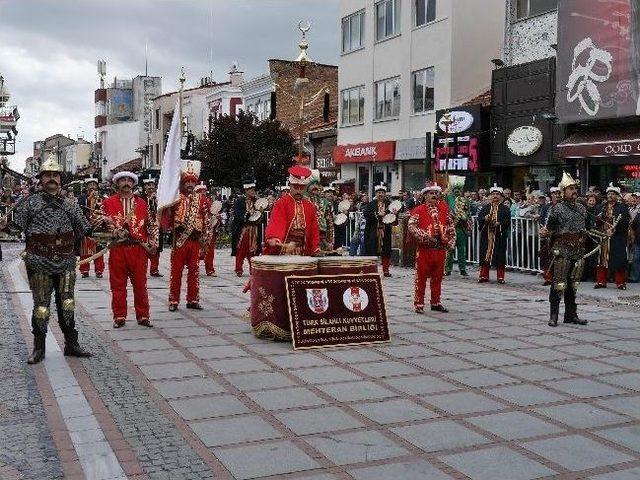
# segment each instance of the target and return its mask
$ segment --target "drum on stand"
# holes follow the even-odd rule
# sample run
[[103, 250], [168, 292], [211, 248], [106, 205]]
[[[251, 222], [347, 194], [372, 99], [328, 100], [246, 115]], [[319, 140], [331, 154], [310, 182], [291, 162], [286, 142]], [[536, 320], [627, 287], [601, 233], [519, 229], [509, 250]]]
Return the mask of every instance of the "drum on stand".
[[250, 311], [252, 330], [255, 337], [283, 341], [291, 341], [291, 336], [289, 316], [287, 301], [285, 277], [290, 276], [312, 276], [318, 273], [318, 258], [301, 256], [282, 256], [264, 255], [251, 258], [251, 302]]
[[378, 269], [378, 258], [374, 256], [329, 256], [318, 258], [318, 273], [321, 275], [355, 275], [371, 273], [377, 273]]

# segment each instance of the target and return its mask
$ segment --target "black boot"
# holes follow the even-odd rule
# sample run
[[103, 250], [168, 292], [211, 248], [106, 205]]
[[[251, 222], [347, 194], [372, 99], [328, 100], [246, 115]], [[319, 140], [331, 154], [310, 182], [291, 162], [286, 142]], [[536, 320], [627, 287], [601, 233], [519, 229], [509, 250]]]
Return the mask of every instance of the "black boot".
[[65, 339], [64, 356], [71, 356], [76, 357], [87, 358], [92, 356], [92, 354], [81, 347], [78, 342], [78, 336], [77, 331], [73, 330], [65, 334]]
[[557, 327], [558, 323], [558, 313], [557, 311], [555, 312], [552, 311], [550, 314], [550, 318], [548, 324], [551, 327]]
[[552, 287], [550, 294], [550, 315], [548, 325], [551, 327], [557, 327], [558, 323], [559, 311], [560, 302], [559, 297], [556, 291]]
[[34, 335], [34, 347], [33, 351], [31, 355], [26, 362], [29, 364], [36, 364], [41, 362], [45, 357], [45, 346], [46, 336], [40, 335]]

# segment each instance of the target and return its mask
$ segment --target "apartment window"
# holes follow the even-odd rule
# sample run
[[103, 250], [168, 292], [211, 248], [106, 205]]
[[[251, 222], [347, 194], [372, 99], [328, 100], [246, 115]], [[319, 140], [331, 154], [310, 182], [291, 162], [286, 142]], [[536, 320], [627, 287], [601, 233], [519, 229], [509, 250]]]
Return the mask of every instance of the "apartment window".
[[417, 71], [412, 73], [413, 113], [419, 113], [426, 112], [434, 110], [434, 68], [433, 67]]
[[155, 144], [154, 147], [154, 152], [155, 164], [156, 166], [160, 164], [159, 149], [159, 144]]
[[341, 125], [344, 126], [360, 124], [364, 121], [364, 87], [357, 87], [344, 90], [341, 93], [342, 106], [341, 117]]
[[415, 9], [414, 24], [416, 26], [420, 26], [426, 24], [435, 20], [436, 16], [436, 0], [414, 0], [414, 11]]
[[160, 127], [160, 110], [159, 108], [155, 110], [155, 119], [154, 117], [155, 128], [157, 131]]
[[364, 44], [364, 24], [365, 12], [363, 10], [342, 19], [342, 53], [347, 53], [362, 48]]
[[380, 41], [400, 33], [400, 0], [383, 0], [375, 4], [376, 22], [376, 41]]
[[396, 77], [391, 79], [376, 82], [375, 87], [375, 95], [376, 101], [375, 114], [376, 120], [392, 118], [398, 117], [400, 112], [400, 77]]
[[558, 4], [558, 0], [517, 0], [517, 10], [516, 14], [518, 19], [524, 18], [541, 14], [557, 9]]

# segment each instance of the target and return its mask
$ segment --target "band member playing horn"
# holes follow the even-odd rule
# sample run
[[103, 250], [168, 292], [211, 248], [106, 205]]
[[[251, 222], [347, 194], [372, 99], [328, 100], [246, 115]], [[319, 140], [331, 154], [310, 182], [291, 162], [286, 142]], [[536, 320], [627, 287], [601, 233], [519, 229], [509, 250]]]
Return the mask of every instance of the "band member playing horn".
[[510, 222], [511, 216], [509, 207], [503, 205], [503, 189], [495, 184], [490, 190], [490, 202], [482, 207], [478, 214], [478, 227], [480, 231], [480, 266], [479, 283], [489, 282], [489, 271], [492, 266], [497, 269], [497, 277], [498, 283], [505, 284], [505, 273], [507, 246], [510, 227]]
[[[78, 199], [78, 204], [82, 207], [84, 215], [90, 223], [95, 215], [100, 215], [102, 199], [101, 199], [98, 187], [98, 180], [93, 177], [84, 179], [85, 191]], [[80, 260], [83, 260], [97, 253], [97, 242], [92, 238], [86, 236], [82, 238], [80, 245]], [[102, 278], [105, 266], [104, 262], [104, 258], [101, 256], [94, 260], [94, 270], [97, 278]], [[90, 270], [90, 261], [80, 265], [79, 270], [83, 278], [88, 278]]]
[[549, 297], [550, 305], [550, 317], [548, 325], [552, 327], [557, 327], [561, 296], [564, 295], [565, 308], [564, 323], [584, 325], [588, 322], [579, 318], [577, 314], [576, 295], [577, 285], [581, 279], [584, 267], [584, 255], [586, 235], [586, 221], [587, 215], [586, 208], [576, 201], [578, 194], [577, 184], [569, 174], [565, 172], [558, 187], [563, 200], [554, 204], [549, 210], [546, 220], [546, 226], [541, 228], [540, 234], [548, 240], [553, 259], [550, 264], [550, 272], [552, 280]]
[[447, 253], [456, 243], [456, 231], [454, 218], [450, 213], [447, 203], [441, 200], [441, 187], [434, 182], [428, 184], [422, 191], [425, 202], [411, 211], [408, 223], [408, 231], [417, 239], [415, 289], [414, 294], [414, 305], [416, 313], [422, 314], [424, 310], [424, 299], [427, 279], [431, 278], [430, 287], [431, 293], [430, 304], [431, 311], [449, 312], [441, 303], [441, 287]]
[[321, 250], [328, 251], [333, 250], [334, 237], [333, 210], [331, 203], [322, 195], [322, 187], [317, 179], [313, 178], [307, 186], [308, 199], [316, 206], [318, 223], [320, 232], [320, 244]]
[[234, 203], [232, 230], [232, 251], [231, 255], [235, 257], [235, 273], [240, 278], [243, 274], [244, 261], [246, 258], [250, 265], [250, 259], [260, 253], [259, 223], [249, 220], [256, 211], [255, 204], [257, 198], [256, 189], [256, 182], [252, 179], [245, 178], [243, 181], [244, 196], [240, 196]]
[[[144, 179], [143, 180], [145, 195], [145, 199], [147, 203], [149, 211], [149, 214], [152, 219], [156, 219], [157, 215], [157, 207], [158, 203], [157, 198], [157, 190], [156, 179], [149, 174], [149, 177]], [[162, 233], [159, 232], [158, 246], [155, 254], [149, 256], [150, 261], [149, 274], [153, 277], [160, 277], [164, 276], [159, 272], [159, 266], [160, 254], [163, 250]]]
[[606, 191], [607, 199], [597, 212], [596, 229], [610, 237], [604, 245], [600, 253], [600, 260], [596, 270], [596, 283], [594, 288], [606, 288], [609, 274], [611, 271], [618, 289], [626, 291], [628, 233], [630, 221], [629, 208], [621, 201], [620, 188], [615, 186], [611, 183]]
[[115, 328], [123, 327], [126, 323], [127, 311], [127, 281], [130, 280], [133, 290], [135, 312], [137, 324], [151, 328], [147, 282], [147, 264], [148, 254], [154, 254], [158, 244], [158, 229], [156, 219], [150, 216], [147, 202], [142, 198], [134, 194], [134, 189], [138, 182], [138, 176], [131, 172], [125, 171], [113, 175], [113, 182], [117, 189], [117, 193], [104, 200], [102, 207], [103, 219], [110, 231], [114, 242], [111, 246], [108, 260], [109, 278], [112, 297], [111, 304]]
[[[363, 209], [363, 214], [366, 222], [365, 226], [364, 241], [365, 256], [381, 256], [383, 272], [385, 277], [391, 277], [390, 269], [391, 249], [391, 241], [393, 221], [387, 221], [388, 210], [391, 202], [386, 197], [387, 187], [382, 183], [374, 187], [376, 198], [365, 205]], [[398, 212], [391, 212], [392, 215]]]
[[468, 276], [466, 269], [467, 246], [469, 234], [471, 230], [471, 223], [470, 201], [464, 196], [462, 192], [464, 185], [464, 176], [459, 183], [451, 182], [452, 194], [447, 195], [447, 202], [455, 221], [455, 225], [456, 239], [455, 243], [448, 252], [445, 275], [450, 275], [453, 269], [454, 255], [457, 250], [457, 261], [459, 270], [461, 276]]
[[[74, 295], [76, 272], [75, 240], [91, 233], [91, 226], [78, 205], [70, 199], [60, 196], [62, 168], [51, 154], [42, 165], [38, 174], [42, 190], [27, 197], [14, 207], [12, 223], [8, 227], [17, 229], [25, 233], [26, 243], [25, 265], [33, 300], [33, 308], [31, 321], [34, 344], [33, 352], [27, 360], [29, 364], [40, 363], [45, 357], [45, 345], [50, 313], [51, 294], [54, 293], [59, 325], [64, 335], [65, 343], [64, 356], [89, 357], [90, 353], [81, 348], [78, 342], [78, 332], [75, 326], [75, 308]], [[7, 228], [8, 218], [0, 215], [0, 230]]]
[[320, 232], [317, 217], [317, 211], [315, 205], [303, 197], [305, 188], [311, 180], [312, 173], [310, 169], [300, 166], [294, 166], [288, 169], [289, 177], [290, 192], [277, 200], [273, 207], [265, 233], [266, 248], [264, 253], [268, 255], [317, 255], [320, 251]]
[[183, 271], [187, 267], [187, 308], [199, 310], [203, 308], [199, 302], [199, 264], [201, 248], [209, 242], [208, 236], [210, 231], [209, 199], [204, 194], [194, 191], [199, 179], [200, 161], [182, 160], [181, 191], [178, 202], [169, 211], [170, 217], [169, 224], [173, 230], [173, 247], [170, 260], [170, 273], [169, 311], [176, 311], [179, 305]]

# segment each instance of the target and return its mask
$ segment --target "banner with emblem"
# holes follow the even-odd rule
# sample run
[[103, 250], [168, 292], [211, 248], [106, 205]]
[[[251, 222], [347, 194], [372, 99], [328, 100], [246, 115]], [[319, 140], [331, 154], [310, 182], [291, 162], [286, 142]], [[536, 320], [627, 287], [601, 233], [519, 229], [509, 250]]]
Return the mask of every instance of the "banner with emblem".
[[326, 275], [308, 277], [294, 276], [286, 277], [287, 297], [294, 349], [303, 349], [388, 342], [390, 338], [381, 280], [379, 274], [366, 274], [362, 275]]

